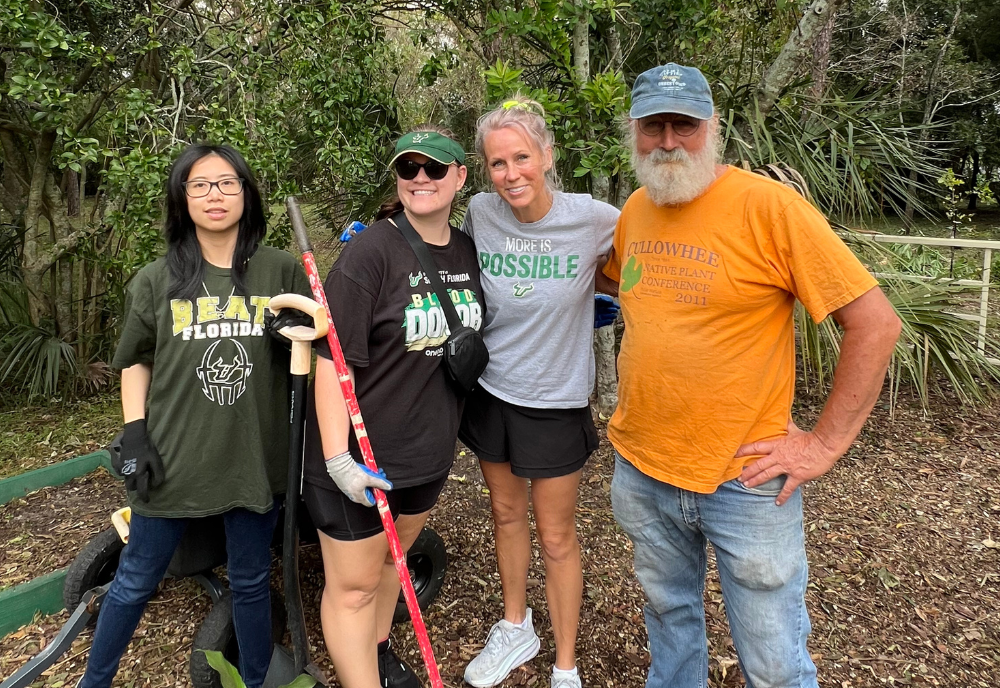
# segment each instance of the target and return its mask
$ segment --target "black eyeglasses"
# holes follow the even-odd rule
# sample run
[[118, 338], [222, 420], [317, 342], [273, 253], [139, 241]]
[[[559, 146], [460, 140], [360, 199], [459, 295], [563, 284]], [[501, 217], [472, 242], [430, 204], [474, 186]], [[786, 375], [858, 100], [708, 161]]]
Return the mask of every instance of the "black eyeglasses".
[[217, 187], [222, 194], [229, 196], [234, 196], [239, 194], [243, 189], [244, 180], [241, 178], [228, 178], [219, 181], [211, 182], [204, 180], [187, 181], [183, 183], [188, 196], [192, 198], [201, 198], [207, 196], [210, 192], [213, 186]]
[[676, 135], [682, 137], [688, 137], [694, 134], [700, 127], [702, 120], [686, 118], [666, 119], [656, 119], [642, 118], [638, 120], [638, 128], [644, 135], [651, 136], [658, 136], [662, 134], [668, 124], [670, 125]]
[[440, 180], [447, 176], [449, 169], [452, 165], [442, 163], [432, 159], [429, 160], [424, 163], [419, 163], [411, 159], [406, 158], [395, 161], [395, 169], [398, 177], [404, 180], [413, 180], [419, 173], [420, 169], [424, 170], [428, 178], [432, 180]]

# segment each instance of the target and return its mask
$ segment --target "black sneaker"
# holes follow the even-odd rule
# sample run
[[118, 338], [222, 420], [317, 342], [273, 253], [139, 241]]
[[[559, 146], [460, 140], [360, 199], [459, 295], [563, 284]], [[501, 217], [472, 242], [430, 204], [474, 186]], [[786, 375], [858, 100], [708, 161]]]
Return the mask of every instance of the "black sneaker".
[[378, 645], [378, 662], [380, 685], [384, 688], [422, 688], [422, 684], [408, 665], [396, 656], [391, 647], [391, 641], [387, 639]]

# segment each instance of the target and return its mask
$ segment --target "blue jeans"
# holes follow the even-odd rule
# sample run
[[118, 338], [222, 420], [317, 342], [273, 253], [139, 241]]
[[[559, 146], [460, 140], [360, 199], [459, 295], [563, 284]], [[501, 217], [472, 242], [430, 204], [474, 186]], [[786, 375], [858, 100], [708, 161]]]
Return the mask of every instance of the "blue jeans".
[[[85, 674], [78, 688], [110, 688], [121, 658], [134, 633], [147, 602], [164, 576], [169, 563], [191, 519], [146, 517], [133, 513], [130, 524], [129, 544], [123, 550], [117, 572], [101, 608]], [[227, 568], [232, 598], [233, 620], [239, 651], [239, 670], [248, 688], [256, 688], [263, 684], [272, 653], [270, 587], [271, 543], [278, 512], [275, 506], [262, 515], [239, 507], [224, 514], [228, 561]]]
[[802, 523], [802, 501], [799, 489], [781, 508], [773, 503], [784, 482], [784, 475], [752, 490], [733, 480], [722, 484], [714, 494], [702, 494], [680, 489], [651, 478], [617, 455], [611, 495], [615, 518], [633, 543], [636, 573], [648, 600], [644, 610], [652, 660], [645, 688], [703, 688], [708, 685], [708, 657], [703, 597], [706, 572], [706, 543], [710, 542], [715, 550], [726, 611], [741, 670], [749, 688], [817, 688], [816, 670], [805, 645], [811, 628], [804, 601], [808, 572]]

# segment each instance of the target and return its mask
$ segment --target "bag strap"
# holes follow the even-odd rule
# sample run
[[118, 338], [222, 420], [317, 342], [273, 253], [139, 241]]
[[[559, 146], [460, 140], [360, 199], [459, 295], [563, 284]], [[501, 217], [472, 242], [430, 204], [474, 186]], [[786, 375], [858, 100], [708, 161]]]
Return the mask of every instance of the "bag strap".
[[440, 277], [439, 271], [425, 243], [410, 223], [404, 212], [400, 212], [390, 219], [409, 244], [416, 256], [439, 301], [446, 318], [451, 333], [457, 332], [462, 324], [456, 309]]

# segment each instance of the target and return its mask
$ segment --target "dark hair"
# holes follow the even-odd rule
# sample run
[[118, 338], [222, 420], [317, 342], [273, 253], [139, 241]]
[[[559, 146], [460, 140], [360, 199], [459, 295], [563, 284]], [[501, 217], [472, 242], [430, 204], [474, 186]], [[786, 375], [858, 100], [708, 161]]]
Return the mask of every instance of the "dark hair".
[[379, 207], [375, 214], [374, 221], [378, 221], [387, 218], [392, 217], [403, 211], [404, 207], [398, 195], [394, 194], [383, 202]]
[[248, 296], [246, 277], [247, 263], [256, 251], [266, 232], [266, 224], [261, 196], [252, 172], [241, 154], [232, 147], [225, 145], [198, 144], [185, 147], [172, 164], [167, 183], [166, 219], [164, 231], [168, 244], [167, 261], [171, 277], [169, 297], [194, 300], [204, 280], [205, 264], [197, 238], [195, 227], [188, 210], [188, 202], [184, 185], [195, 163], [209, 155], [217, 155], [230, 164], [238, 176], [243, 179], [244, 208], [240, 221], [231, 270], [231, 277], [236, 294]]
[[[398, 195], [394, 193], [384, 201], [376, 212], [374, 219], [376, 221], [397, 215], [399, 213], [404, 211], [404, 207]], [[423, 123], [408, 129], [406, 133], [423, 132], [434, 132], [451, 139], [457, 142], [457, 138], [453, 131], [443, 126], [432, 123]]]

